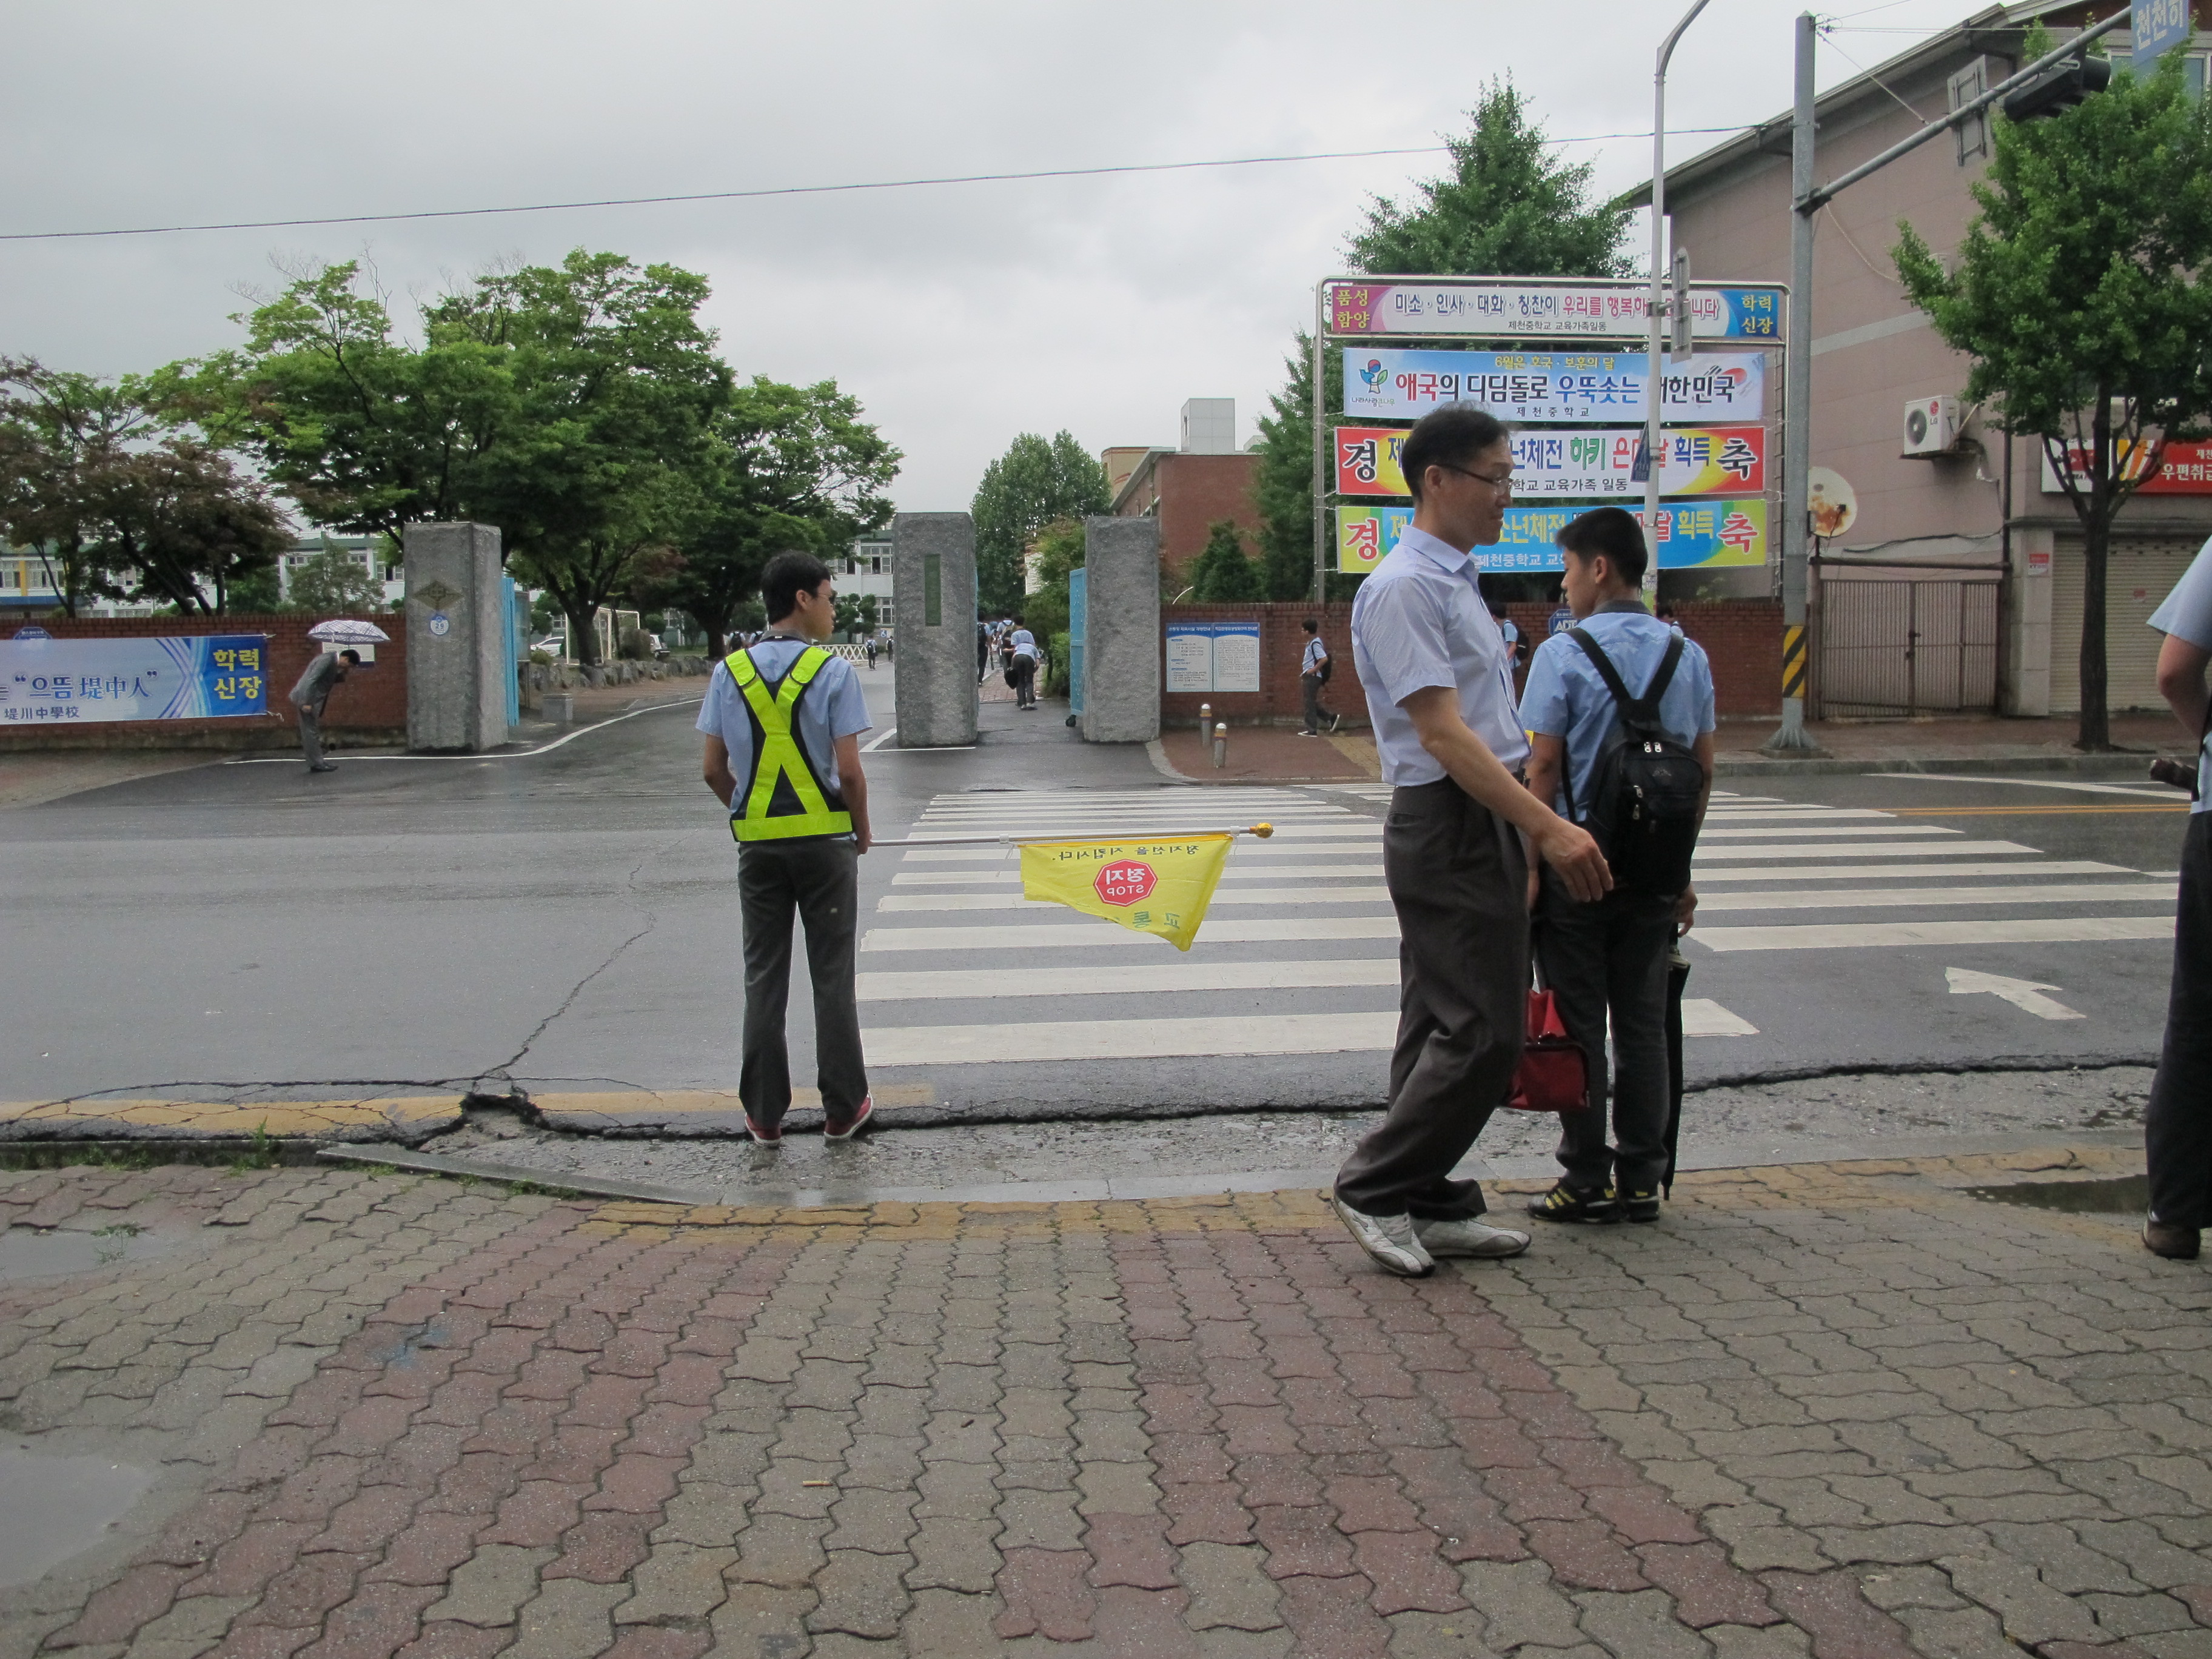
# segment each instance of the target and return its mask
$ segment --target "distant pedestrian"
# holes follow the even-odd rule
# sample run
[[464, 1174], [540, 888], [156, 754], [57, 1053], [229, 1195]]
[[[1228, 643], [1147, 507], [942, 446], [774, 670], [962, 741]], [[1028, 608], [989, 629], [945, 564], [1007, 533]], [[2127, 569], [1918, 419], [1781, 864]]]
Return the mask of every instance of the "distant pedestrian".
[[1505, 643], [1509, 656], [1517, 666], [1525, 664], [1528, 657], [1528, 645], [1520, 630], [1507, 614], [1501, 605], [1492, 600], [1488, 607]]
[[878, 647], [877, 637], [871, 633], [865, 641], [865, 653], [869, 669], [872, 671], [877, 667]]
[[1333, 675], [1333, 657], [1320, 635], [1318, 619], [1308, 617], [1301, 624], [1306, 637], [1302, 657], [1300, 678], [1304, 722], [1299, 736], [1321, 735], [1321, 721], [1325, 715], [1331, 733], [1340, 726], [1340, 716], [1326, 709], [1322, 702], [1322, 694]]
[[[1577, 898], [1553, 872], [1531, 884], [1535, 957], [1570, 1035], [1584, 1048], [1589, 1079], [1589, 1109], [1561, 1115], [1560, 1181], [1528, 1207], [1537, 1218], [1561, 1222], [1657, 1221], [1668, 1160], [1666, 1133], [1673, 1097], [1666, 1030], [1669, 957], [1695, 912], [1685, 848], [1679, 890], [1640, 879], [1631, 862], [1613, 857], [1614, 888], [1594, 902]], [[1663, 676], [1656, 718], [1667, 739], [1693, 753], [1703, 773], [1703, 792], [1688, 803], [1700, 821], [1714, 770], [1715, 693], [1704, 651], [1646, 611], [1638, 595], [1649, 557], [1635, 517], [1618, 507], [1583, 513], [1560, 531], [1568, 602], [1580, 626], [1547, 639], [1535, 652], [1519, 708], [1532, 740], [1529, 791], [1587, 829], [1603, 833], [1595, 814], [1605, 756], [1625, 736], [1615, 696], [1583, 640], [1590, 641], [1629, 695], [1646, 699]], [[1609, 1079], [1606, 1056], [1609, 1030], [1616, 1073]]]
[[979, 687], [988, 677], [993, 643], [993, 630], [979, 608], [976, 624], [977, 681]]
[[871, 844], [866, 790], [856, 737], [870, 728], [864, 693], [852, 664], [823, 645], [835, 629], [835, 590], [827, 566], [811, 555], [792, 552], [771, 559], [760, 580], [771, 626], [753, 646], [732, 653], [714, 671], [696, 726], [705, 735], [703, 777], [730, 812], [738, 854], [745, 986], [739, 1097], [754, 1140], [776, 1146], [792, 1094], [785, 1025], [795, 914], [804, 924], [814, 1008], [817, 1076], [829, 1139], [850, 1139], [872, 1117], [856, 1002], [857, 859]]
[[1025, 627], [1018, 627], [1012, 630], [1006, 649], [1008, 676], [1017, 694], [1018, 709], [1034, 710], [1039, 707], [1036, 690], [1036, 682], [1039, 661], [1039, 653], [1033, 634]]
[[2163, 1045], [2145, 1116], [2149, 1210], [2142, 1236], [2145, 1247], [2160, 1256], [2187, 1261], [2199, 1255], [2201, 1231], [2212, 1224], [2212, 754], [2205, 739], [2212, 713], [2205, 675], [2212, 657], [2212, 541], [2208, 541], [2171, 593], [2149, 618], [2149, 626], [2166, 635], [2157, 663], [2158, 690], [2197, 745], [2197, 781], [2180, 859], [2174, 957]]
[[1433, 1255], [1509, 1257], [1528, 1249], [1528, 1233], [1487, 1225], [1480, 1185], [1449, 1175], [1508, 1093], [1521, 1056], [1530, 980], [1525, 837], [1577, 899], [1595, 902], [1610, 883], [1604, 860], [1591, 837], [1526, 791], [1516, 774], [1528, 754], [1501, 634], [1484, 606], [1473, 550], [1500, 540], [1514, 464], [1507, 429], [1486, 411], [1456, 404], [1431, 411], [1410, 429], [1401, 453], [1415, 514], [1393, 550], [1362, 582], [1352, 611], [1353, 657], [1370, 715], [1383, 781], [1395, 787], [1383, 833], [1384, 874], [1401, 931], [1401, 1006], [1385, 1119], [1353, 1152], [1336, 1177], [1334, 1206], [1356, 1242], [1387, 1271], [1413, 1277], [1433, 1272]]
[[323, 757], [320, 726], [331, 689], [346, 680], [349, 669], [358, 665], [362, 659], [355, 649], [320, 653], [309, 664], [289, 696], [295, 709], [303, 754], [309, 773], [325, 773], [337, 769]]

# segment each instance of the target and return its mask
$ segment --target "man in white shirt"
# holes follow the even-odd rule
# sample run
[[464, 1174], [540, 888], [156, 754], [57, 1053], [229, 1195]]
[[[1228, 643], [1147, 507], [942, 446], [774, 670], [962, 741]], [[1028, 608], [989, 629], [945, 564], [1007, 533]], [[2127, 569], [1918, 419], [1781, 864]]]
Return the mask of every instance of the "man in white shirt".
[[2212, 1224], [2212, 767], [2207, 766], [2208, 663], [2212, 663], [2212, 541], [2209, 541], [2148, 624], [2165, 635], [2157, 665], [2159, 690], [2197, 748], [2198, 781], [2181, 857], [2174, 958], [2163, 1048], [2146, 1112], [2146, 1146], [2150, 1207], [2143, 1234], [2145, 1247], [2160, 1256], [2187, 1261], [2199, 1255], [2201, 1231]]
[[1472, 549], [1499, 541], [1514, 470], [1507, 429], [1491, 415], [1467, 405], [1450, 405], [1428, 414], [1409, 432], [1401, 454], [1415, 507], [1413, 522], [1362, 586], [1353, 605], [1353, 656], [1374, 729], [1383, 781], [1395, 787], [1383, 837], [1385, 876], [1401, 929], [1401, 1010], [1385, 1121], [1357, 1146], [1337, 1176], [1334, 1207], [1356, 1241], [1386, 1270], [1412, 1277], [1433, 1272], [1435, 1254], [1499, 1257], [1526, 1250], [1528, 1234], [1486, 1225], [1479, 1184], [1449, 1176], [1510, 1089], [1522, 1047], [1530, 975], [1526, 860], [1532, 848], [1577, 901], [1594, 902], [1611, 886], [1606, 863], [1594, 840], [1526, 790], [1516, 775], [1528, 757], [1504, 640], [1483, 601]]

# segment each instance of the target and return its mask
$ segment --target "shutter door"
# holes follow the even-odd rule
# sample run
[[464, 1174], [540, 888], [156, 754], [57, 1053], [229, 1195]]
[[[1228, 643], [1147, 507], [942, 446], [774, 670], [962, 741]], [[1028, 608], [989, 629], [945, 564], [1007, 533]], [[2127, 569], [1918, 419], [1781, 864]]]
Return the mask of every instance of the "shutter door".
[[[2148, 627], [2148, 617], [2177, 584], [2202, 544], [2174, 538], [2115, 538], [2107, 558], [2106, 623], [2108, 708], [2110, 711], [2163, 708], [2156, 687], [2156, 662], [2162, 637]], [[2084, 565], [2079, 537], [2057, 538], [2053, 557], [2051, 651], [2051, 705], [2053, 714], [2075, 714], [2080, 711], [2079, 654], [2084, 604]]]

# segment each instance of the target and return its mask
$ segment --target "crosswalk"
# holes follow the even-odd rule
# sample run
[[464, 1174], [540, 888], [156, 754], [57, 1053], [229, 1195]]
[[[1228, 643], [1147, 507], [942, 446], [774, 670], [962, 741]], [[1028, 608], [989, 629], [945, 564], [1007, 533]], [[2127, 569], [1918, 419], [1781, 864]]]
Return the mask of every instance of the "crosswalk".
[[[910, 836], [1119, 836], [1273, 824], [1271, 838], [1239, 840], [1194, 949], [1178, 955], [1157, 939], [1021, 897], [1018, 856], [1011, 848], [974, 845], [905, 848], [866, 919], [859, 981], [868, 1057], [872, 1068], [1383, 1053], [1395, 1036], [1398, 932], [1382, 878], [1379, 785], [968, 792], [934, 797]], [[1717, 953], [2154, 939], [2171, 935], [2175, 882], [2099, 860], [2045, 857], [2035, 847], [1864, 809], [1815, 805], [1717, 792], [1698, 857], [1700, 919], [1692, 945]], [[1686, 1034], [1716, 1039], [1758, 1036], [1756, 1025], [1710, 998], [1684, 1002]]]

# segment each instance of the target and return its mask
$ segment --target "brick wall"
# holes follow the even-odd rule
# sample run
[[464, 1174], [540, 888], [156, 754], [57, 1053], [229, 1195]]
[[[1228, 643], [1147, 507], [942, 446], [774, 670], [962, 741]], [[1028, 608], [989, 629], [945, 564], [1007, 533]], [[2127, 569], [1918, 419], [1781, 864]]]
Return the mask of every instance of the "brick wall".
[[[307, 629], [329, 617], [307, 613], [181, 617], [34, 619], [55, 638], [188, 637], [210, 635], [263, 635], [268, 640], [268, 714], [179, 720], [102, 722], [30, 730], [0, 730], [0, 749], [137, 747], [221, 748], [295, 747], [298, 737], [287, 694], [322, 646], [307, 638]], [[325, 732], [383, 739], [404, 735], [407, 702], [404, 628], [397, 615], [376, 619], [394, 638], [376, 647], [376, 662], [354, 672], [330, 696], [325, 716]], [[9, 637], [26, 620], [0, 622], [0, 638]]]
[[[1162, 717], [1167, 724], [1194, 724], [1200, 704], [1211, 703], [1215, 719], [1235, 724], [1269, 723], [1302, 717], [1298, 670], [1305, 638], [1301, 623], [1309, 615], [1321, 619], [1322, 637], [1337, 663], [1325, 700], [1352, 726], [1366, 726], [1364, 702], [1352, 666], [1349, 602], [1316, 608], [1305, 604], [1163, 605], [1163, 674], [1165, 626], [1173, 623], [1260, 621], [1262, 690], [1258, 693], [1164, 694]], [[1676, 616], [1687, 636], [1705, 649], [1713, 671], [1717, 714], [1723, 719], [1777, 716], [1780, 707], [1781, 611], [1778, 601], [1724, 600], [1676, 605]], [[1553, 603], [1515, 603], [1504, 607], [1525, 635], [1541, 641]]]
[[[1156, 502], [1160, 527], [1160, 557], [1164, 569], [1175, 574], [1179, 582], [1187, 581], [1188, 567], [1204, 548], [1212, 523], [1229, 519], [1254, 538], [1262, 526], [1253, 493], [1260, 458], [1249, 453], [1226, 454], [1168, 453], [1154, 456], [1152, 478], [1123, 503], [1125, 516], [1139, 516]], [[1248, 539], [1247, 555], [1256, 553], [1256, 546]]]

